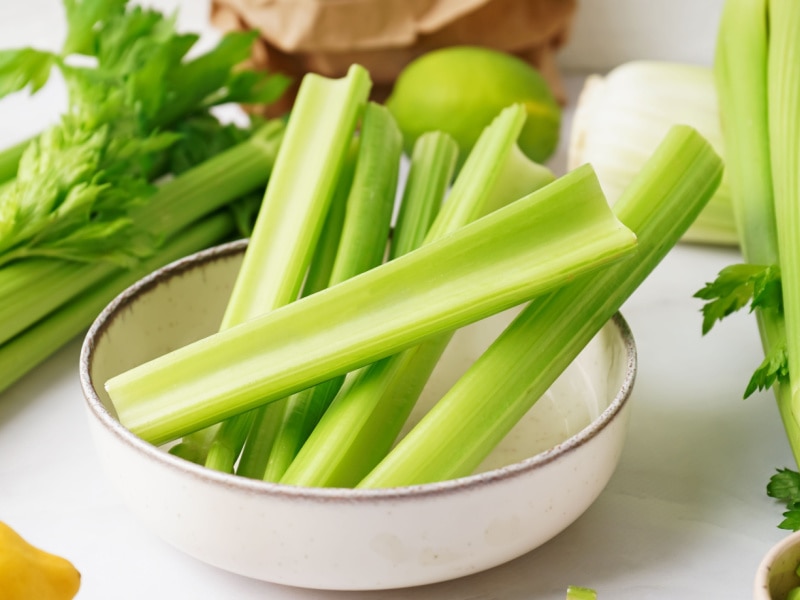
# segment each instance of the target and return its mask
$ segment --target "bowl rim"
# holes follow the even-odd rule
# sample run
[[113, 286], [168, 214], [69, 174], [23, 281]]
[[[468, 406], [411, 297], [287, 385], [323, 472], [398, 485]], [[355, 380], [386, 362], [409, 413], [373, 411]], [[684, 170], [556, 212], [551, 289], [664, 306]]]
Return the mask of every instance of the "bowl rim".
[[199, 264], [227, 258], [244, 251], [248, 242], [246, 238], [217, 245], [194, 253], [156, 269], [121, 292], [104, 308], [91, 325], [82, 343], [79, 364], [79, 379], [88, 411], [101, 425], [119, 441], [162, 466], [194, 478], [249, 493], [315, 501], [371, 502], [446, 495], [480, 488], [494, 483], [514, 479], [541, 468], [562, 456], [578, 449], [605, 430], [628, 403], [637, 373], [637, 353], [632, 331], [620, 311], [610, 319], [622, 338], [626, 357], [625, 376], [611, 403], [590, 423], [579, 431], [553, 447], [517, 462], [494, 469], [450, 480], [399, 487], [364, 489], [330, 487], [326, 488], [297, 486], [257, 480], [213, 470], [178, 457], [137, 437], [120, 423], [107, 409], [96, 393], [90, 370], [97, 341], [114, 319], [115, 315], [129, 305], [139, 296], [164, 281], [177, 276]]

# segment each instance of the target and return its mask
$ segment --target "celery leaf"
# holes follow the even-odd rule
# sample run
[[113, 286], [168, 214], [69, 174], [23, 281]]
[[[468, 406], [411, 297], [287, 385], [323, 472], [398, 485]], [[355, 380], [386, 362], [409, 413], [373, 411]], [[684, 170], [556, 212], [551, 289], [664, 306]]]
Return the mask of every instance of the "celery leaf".
[[768, 389], [778, 382], [784, 383], [789, 381], [789, 371], [787, 349], [786, 344], [784, 343], [772, 347], [761, 364], [756, 370], [749, 381], [744, 394], [745, 399], [757, 391]]
[[777, 526], [780, 528], [795, 531], [800, 530], [800, 473], [790, 469], [778, 469], [776, 474], [771, 477], [767, 487], [767, 495], [779, 501], [785, 505], [787, 509], [783, 514], [784, 520]]
[[702, 289], [695, 293], [694, 297], [709, 301], [702, 308], [703, 317], [702, 333], [707, 334], [716, 322], [750, 304], [752, 309], [757, 309], [782, 311], [781, 299], [780, 270], [775, 264], [766, 266], [746, 264], [735, 264], [722, 269], [714, 281], [705, 285]]
[[35, 93], [47, 82], [52, 68], [58, 58], [50, 52], [37, 50], [33, 48], [20, 48], [22, 49], [0, 50], [0, 98], [12, 93], [17, 92], [29, 87], [30, 93]]
[[95, 48], [98, 32], [109, 18], [123, 13], [127, 0], [63, 0], [67, 25], [67, 35], [61, 51], [65, 55], [76, 53], [88, 55], [92, 55]]

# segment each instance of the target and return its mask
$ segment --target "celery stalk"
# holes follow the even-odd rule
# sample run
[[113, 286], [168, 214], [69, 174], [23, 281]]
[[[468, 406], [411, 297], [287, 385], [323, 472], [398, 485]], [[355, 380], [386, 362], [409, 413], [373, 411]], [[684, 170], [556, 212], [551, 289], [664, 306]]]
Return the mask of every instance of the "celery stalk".
[[[449, 135], [439, 132], [428, 132], [418, 139], [412, 152], [408, 175], [390, 248], [389, 260], [418, 247], [427, 233], [439, 209], [454, 171], [459, 147]], [[336, 395], [340, 390], [345, 378], [341, 376], [294, 395], [285, 413], [280, 428], [280, 442], [276, 443], [276, 450], [270, 458], [268, 468], [264, 474], [264, 479], [270, 481], [280, 480]]]
[[[107, 281], [125, 281], [124, 270], [111, 268], [105, 263], [77, 263], [55, 259], [30, 259], [0, 267], [0, 349], [25, 346], [24, 355], [3, 364], [9, 369], [14, 365], [13, 375], [0, 379], [0, 392], [53, 353], [71, 338], [53, 333], [55, 326], [48, 325], [53, 314], [74, 315], [72, 324], [66, 321], [67, 317], [60, 316], [59, 331], [73, 331], [75, 336], [89, 326], [96, 315], [89, 311], [61, 309], [68, 303], [80, 307], [84, 297], [99, 286], [105, 288]], [[216, 156], [162, 185], [151, 198], [154, 202], [141, 209], [136, 217], [147, 222], [155, 233], [169, 239], [193, 223], [266, 182], [284, 127], [277, 121], [266, 125], [249, 140]], [[169, 251], [160, 247], [146, 264], [163, 264], [160, 254]], [[125, 288], [121, 287], [106, 297], [107, 301]], [[26, 298], [27, 302], [21, 305], [18, 298]], [[37, 344], [38, 338], [48, 341]]]
[[635, 236], [614, 218], [590, 166], [572, 172], [531, 195], [478, 220], [437, 241], [330, 288], [203, 339], [111, 378], [105, 385], [123, 425], [150, 443], [163, 443], [249, 409], [265, 404], [412, 346], [432, 335], [452, 330], [518, 304], [631, 252], [636, 246]]
[[797, 243], [797, 236], [800, 231], [800, 116], [800, 3], [793, 0], [769, 0], [769, 45], [767, 63], [767, 90], [770, 152], [779, 252], [790, 383], [792, 399], [791, 403], [795, 424], [800, 417], [800, 335], [800, 248]]
[[0, 346], [0, 389], [5, 389], [59, 348], [81, 333], [112, 299], [124, 289], [152, 271], [172, 261], [222, 241], [234, 231], [233, 220], [228, 214], [220, 213], [209, 217], [180, 232], [164, 244], [159, 253], [130, 270], [119, 269], [64, 305], [24, 332]]
[[526, 308], [431, 410], [361, 483], [358, 487], [394, 487], [460, 477], [471, 473], [613, 315], [687, 229], [716, 190], [722, 175], [722, 162], [704, 139], [688, 126], [675, 126], [614, 207], [617, 217], [637, 234], [637, 251], [625, 260], [582, 277], [554, 292], [535, 300]]
[[[373, 468], [388, 451], [411, 411], [435, 366], [452, 337], [453, 331], [428, 339], [416, 347], [377, 362], [362, 370], [344, 393], [337, 397], [309, 438], [281, 481], [288, 484], [312, 486], [353, 486]], [[552, 181], [554, 177], [548, 170], [530, 161], [519, 151], [516, 141], [524, 122], [524, 112], [518, 107], [513, 107], [503, 112], [482, 134], [466, 161], [441, 212], [422, 243], [429, 243], [456, 230], [482, 215], [514, 200]]]
[[[283, 133], [283, 125], [278, 121], [271, 121], [255, 132], [250, 139], [161, 184], [148, 202], [137, 210], [134, 218], [156, 236], [168, 238], [195, 221], [266, 183]], [[4, 343], [66, 302], [84, 292], [118, 269], [112, 263], [81, 263], [57, 259], [37, 259], [16, 261], [0, 268], [0, 343]]]
[[[720, 23], [714, 65], [714, 71], [722, 130], [725, 142], [725, 158], [733, 208], [737, 223], [739, 243], [745, 262], [756, 265], [776, 265], [780, 263], [772, 177], [767, 91], [768, 17], [766, 0], [728, 0], [724, 6]], [[791, 384], [779, 381], [772, 385], [783, 424], [796, 462], [800, 465], [800, 424], [792, 413]], [[755, 308], [756, 315], [764, 351], [767, 356], [786, 345], [786, 332], [783, 313]]]
[[394, 231], [390, 251], [389, 258], [393, 259], [419, 247], [438, 213], [443, 199], [455, 171], [455, 167], [458, 156], [458, 144], [448, 135], [438, 130], [422, 134], [414, 144], [410, 160], [410, 165]]
[[[252, 236], [219, 329], [224, 330], [292, 302], [297, 298], [318, 240], [359, 118], [363, 110], [371, 86], [368, 71], [355, 64], [344, 78], [332, 79], [311, 74], [303, 78], [256, 222]], [[210, 468], [227, 472], [233, 472], [234, 463], [245, 442], [246, 433], [253, 420], [253, 415], [241, 414], [232, 416], [233, 422], [223, 424], [217, 432], [205, 464]]]
[[[352, 183], [359, 143], [357, 135], [352, 141], [350, 149], [338, 179], [335, 191], [303, 287], [302, 296], [308, 296], [327, 287], [336, 257], [336, 250], [339, 244], [346, 211], [346, 203]], [[262, 410], [258, 410], [247, 433], [236, 470], [237, 475], [253, 478], [261, 478], [265, 472], [267, 460], [278, 430], [279, 422], [283, 417], [286, 407], [273, 402]]]
[[[361, 132], [361, 140], [355, 174], [347, 205], [341, 238], [329, 282], [332, 286], [382, 264], [389, 238], [390, 224], [395, 200], [400, 162], [403, 145], [402, 135], [391, 113], [383, 106], [371, 103], [367, 107]], [[269, 455], [263, 476], [265, 480], [278, 481], [302, 444], [301, 433], [308, 427], [304, 421], [323, 412], [343, 382], [344, 375], [314, 387], [318, 391], [304, 390], [283, 401], [267, 405], [266, 409], [280, 417], [272, 450]], [[284, 410], [271, 411], [276, 404], [283, 404]]]

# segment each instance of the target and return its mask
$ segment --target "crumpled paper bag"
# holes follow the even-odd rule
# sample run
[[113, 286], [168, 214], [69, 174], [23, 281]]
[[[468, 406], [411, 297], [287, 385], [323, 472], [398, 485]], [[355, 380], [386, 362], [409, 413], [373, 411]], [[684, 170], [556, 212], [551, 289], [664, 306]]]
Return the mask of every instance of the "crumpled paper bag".
[[295, 84], [282, 101], [263, 110], [267, 117], [285, 112], [291, 104], [298, 82], [306, 72], [314, 72], [331, 77], [342, 77], [352, 63], [359, 63], [370, 71], [373, 82], [372, 99], [381, 101], [388, 97], [394, 80], [406, 64], [423, 53], [441, 47], [465, 44], [486, 46], [514, 54], [535, 65], [547, 80], [556, 96], [563, 102], [566, 97], [555, 59], [556, 52], [566, 42], [578, 0], [211, 0], [211, 23], [223, 32], [257, 28], [261, 36], [253, 51], [252, 66], [286, 74], [294, 79]]

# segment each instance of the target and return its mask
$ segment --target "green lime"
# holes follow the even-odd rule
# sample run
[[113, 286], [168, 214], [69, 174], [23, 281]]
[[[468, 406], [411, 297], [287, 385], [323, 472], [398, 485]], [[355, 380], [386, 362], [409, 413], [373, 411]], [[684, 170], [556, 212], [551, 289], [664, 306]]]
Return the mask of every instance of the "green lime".
[[409, 151], [418, 137], [427, 131], [438, 130], [448, 133], [458, 142], [463, 161], [483, 130], [504, 107], [520, 102], [525, 108], [528, 116], [518, 142], [521, 149], [530, 159], [542, 163], [555, 152], [559, 139], [561, 112], [560, 107], [546, 81], [532, 65], [510, 54], [482, 47], [466, 46], [455, 46], [429, 52], [410, 62], [399, 75], [386, 105], [395, 117], [403, 133], [406, 147]]

